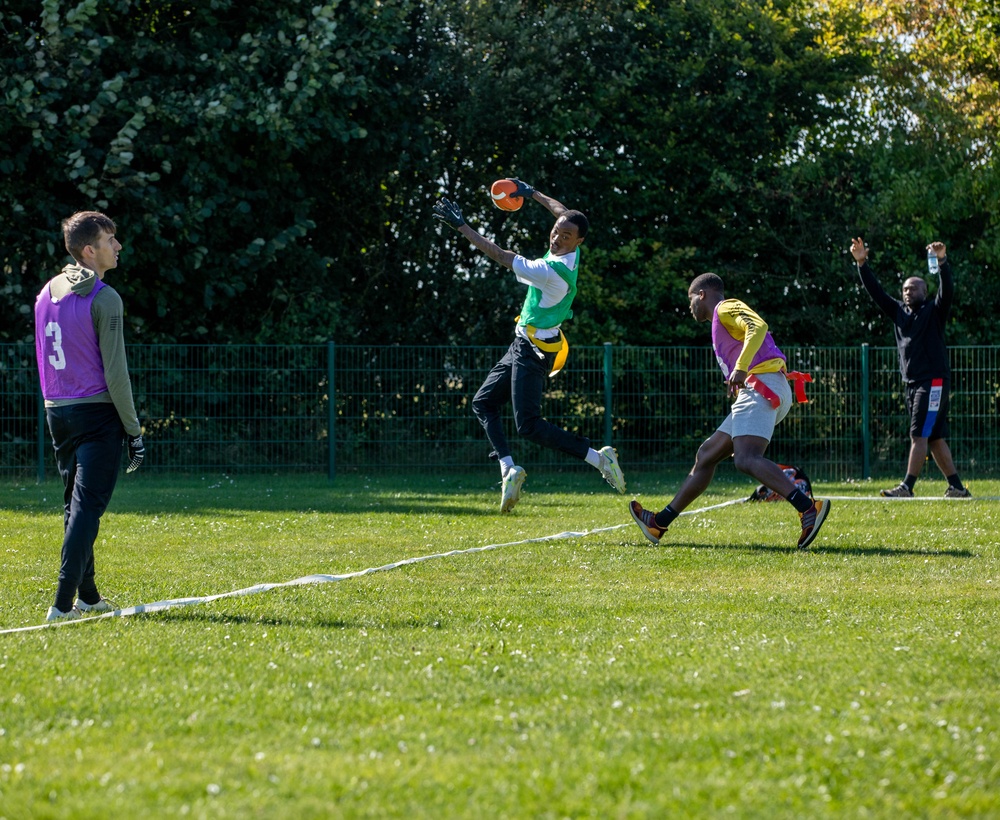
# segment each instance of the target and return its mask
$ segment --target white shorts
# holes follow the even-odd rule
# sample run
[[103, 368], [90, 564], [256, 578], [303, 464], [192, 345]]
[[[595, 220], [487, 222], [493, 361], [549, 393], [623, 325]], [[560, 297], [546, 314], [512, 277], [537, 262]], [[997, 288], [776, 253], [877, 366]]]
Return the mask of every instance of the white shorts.
[[787, 414], [793, 402], [792, 390], [784, 373], [783, 372], [756, 374], [757, 378], [780, 398], [780, 406], [776, 409], [759, 393], [751, 388], [742, 388], [732, 406], [730, 413], [717, 429], [732, 438], [743, 436], [755, 436], [770, 441], [775, 427]]

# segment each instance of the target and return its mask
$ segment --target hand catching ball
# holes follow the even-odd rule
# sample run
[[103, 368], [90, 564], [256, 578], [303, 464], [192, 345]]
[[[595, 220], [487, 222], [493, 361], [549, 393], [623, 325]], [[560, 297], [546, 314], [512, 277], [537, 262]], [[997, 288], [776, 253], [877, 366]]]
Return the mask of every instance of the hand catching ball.
[[519, 187], [512, 179], [501, 179], [494, 182], [491, 187], [490, 194], [494, 205], [500, 209], [506, 211], [516, 211], [520, 209], [524, 202], [523, 196], [514, 196]]

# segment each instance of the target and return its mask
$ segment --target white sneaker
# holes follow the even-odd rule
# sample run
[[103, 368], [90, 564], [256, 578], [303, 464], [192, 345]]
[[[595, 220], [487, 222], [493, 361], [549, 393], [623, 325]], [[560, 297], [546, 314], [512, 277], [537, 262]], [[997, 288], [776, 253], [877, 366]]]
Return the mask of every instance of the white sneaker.
[[76, 607], [83, 613], [102, 613], [114, 611], [118, 608], [110, 601], [102, 597], [95, 605], [88, 604], [80, 599], [77, 600]]
[[46, 622], [62, 621], [75, 620], [81, 618], [81, 612], [76, 606], [72, 607], [70, 611], [66, 612], [59, 610], [54, 606], [50, 606], [46, 618]]
[[615, 490], [621, 494], [626, 493], [626, 484], [624, 476], [617, 459], [617, 452], [610, 446], [606, 446], [598, 451], [601, 458], [601, 465], [600, 469], [604, 478]]
[[522, 486], [526, 478], [526, 472], [522, 467], [514, 466], [504, 474], [502, 481], [502, 497], [500, 509], [502, 513], [507, 513], [511, 511], [520, 499]]

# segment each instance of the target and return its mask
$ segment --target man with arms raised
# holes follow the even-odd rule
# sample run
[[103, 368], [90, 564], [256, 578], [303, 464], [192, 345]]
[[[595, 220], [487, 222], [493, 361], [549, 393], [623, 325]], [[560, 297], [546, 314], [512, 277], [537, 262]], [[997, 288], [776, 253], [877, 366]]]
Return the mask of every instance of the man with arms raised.
[[906, 404], [910, 417], [910, 446], [906, 475], [896, 488], [880, 490], [883, 497], [910, 498], [929, 452], [948, 483], [945, 498], [968, 498], [972, 495], [960, 480], [948, 443], [948, 411], [950, 387], [950, 366], [944, 334], [954, 295], [954, 280], [945, 245], [937, 240], [926, 247], [931, 261], [936, 259], [940, 277], [940, 286], [933, 300], [929, 300], [927, 282], [920, 277], [908, 277], [902, 285], [902, 301], [892, 298], [879, 284], [868, 262], [868, 250], [861, 237], [852, 240], [851, 252], [857, 264], [861, 283], [878, 307], [893, 323], [901, 374], [906, 386]]

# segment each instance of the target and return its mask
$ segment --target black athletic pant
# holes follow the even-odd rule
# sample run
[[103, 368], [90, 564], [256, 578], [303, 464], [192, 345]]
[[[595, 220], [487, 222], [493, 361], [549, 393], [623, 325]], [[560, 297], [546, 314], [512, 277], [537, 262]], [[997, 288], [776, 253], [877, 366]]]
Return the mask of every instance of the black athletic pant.
[[517, 335], [502, 359], [493, 367], [473, 399], [473, 410], [484, 429], [497, 457], [502, 458], [512, 454], [504, 432], [501, 411], [508, 402], [512, 403], [517, 432], [528, 440], [545, 447], [563, 452], [580, 459], [585, 459], [590, 446], [589, 438], [573, 434], [544, 419], [541, 412], [542, 395], [555, 354], [546, 354], [544, 359], [539, 357], [528, 340]]
[[88, 602], [95, 602], [99, 596], [95, 580], [94, 545], [98, 534], [100, 519], [110, 501], [117, 480], [123, 446], [124, 430], [115, 406], [109, 403], [84, 403], [46, 409], [46, 413], [59, 471], [64, 482], [64, 538], [55, 607], [64, 612], [71, 610], [76, 595]]

